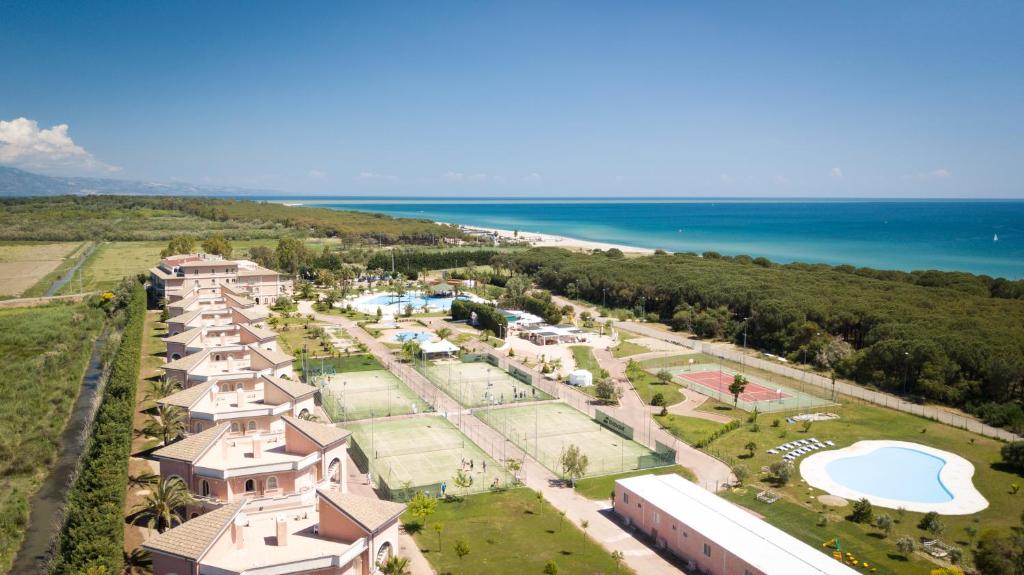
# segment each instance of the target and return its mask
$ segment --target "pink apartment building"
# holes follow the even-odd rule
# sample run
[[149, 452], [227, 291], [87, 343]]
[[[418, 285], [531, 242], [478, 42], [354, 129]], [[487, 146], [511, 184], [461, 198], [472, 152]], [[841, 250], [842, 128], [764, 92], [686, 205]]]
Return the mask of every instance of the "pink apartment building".
[[231, 381], [236, 387], [223, 389], [212, 381], [202, 383], [157, 400], [158, 404], [180, 408], [186, 412], [186, 428], [189, 433], [198, 433], [225, 422], [230, 424], [228, 435], [262, 433], [279, 433], [284, 431], [284, 424], [280, 416], [304, 417], [314, 414], [316, 388], [298, 381], [269, 376], [257, 376], [249, 379]]
[[166, 298], [170, 301], [183, 297], [179, 294], [194, 290], [198, 293], [213, 293], [220, 284], [227, 285], [236, 293], [243, 294], [259, 304], [273, 303], [278, 297], [292, 293], [292, 281], [283, 277], [280, 273], [267, 269], [249, 260], [226, 260], [219, 256], [207, 254], [185, 254], [165, 258], [155, 267], [150, 270], [150, 285], [157, 299]]
[[650, 537], [658, 547], [667, 549], [688, 563], [690, 570], [711, 575], [856, 575], [857, 571], [758, 518], [754, 514], [731, 503], [675, 474], [663, 475], [651, 474], [616, 480], [613, 504], [615, 512], [629, 526]]

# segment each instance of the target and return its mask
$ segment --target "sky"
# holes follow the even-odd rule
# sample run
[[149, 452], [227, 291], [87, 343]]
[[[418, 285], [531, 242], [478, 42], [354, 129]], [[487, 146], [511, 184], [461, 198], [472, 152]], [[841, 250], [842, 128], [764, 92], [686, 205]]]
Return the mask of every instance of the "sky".
[[888, 1], [808, 2], [798, 2], [257, 2], [0, 2], [0, 164], [58, 175], [81, 175], [271, 189], [291, 194], [494, 196], [668, 196], [1024, 198], [1024, 2]]

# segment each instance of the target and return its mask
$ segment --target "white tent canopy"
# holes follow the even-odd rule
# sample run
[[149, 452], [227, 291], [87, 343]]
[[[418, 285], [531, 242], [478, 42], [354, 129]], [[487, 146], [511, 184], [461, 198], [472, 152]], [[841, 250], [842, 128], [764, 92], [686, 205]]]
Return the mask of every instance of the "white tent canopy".
[[437, 342], [427, 342], [420, 344], [420, 350], [423, 355], [449, 354], [456, 353], [461, 349], [459, 347], [446, 340], [442, 340]]

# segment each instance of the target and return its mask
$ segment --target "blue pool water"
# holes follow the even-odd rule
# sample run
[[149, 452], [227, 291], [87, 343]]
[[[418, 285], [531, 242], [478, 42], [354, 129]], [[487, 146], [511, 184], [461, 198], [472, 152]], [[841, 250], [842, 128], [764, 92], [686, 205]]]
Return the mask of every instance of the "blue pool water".
[[825, 465], [826, 472], [836, 482], [848, 488], [876, 497], [920, 503], [939, 503], [951, 501], [953, 497], [940, 480], [939, 473], [945, 463], [943, 459], [914, 449], [898, 447], [884, 447], [867, 454], [839, 459]]
[[[396, 305], [400, 308], [404, 308], [407, 304], [412, 304], [414, 308], [418, 310], [424, 307], [425, 305], [435, 309], [447, 311], [451, 308], [452, 301], [456, 298], [448, 297], [442, 297], [422, 296], [410, 294], [403, 295], [400, 299], [391, 294], [386, 294], [377, 296], [366, 301], [365, 303], [374, 306], [383, 306]], [[469, 299], [461, 296], [458, 299]]]
[[429, 341], [432, 339], [432, 335], [426, 332], [408, 331], [403, 331], [398, 333], [394, 337], [395, 341], [402, 343], [413, 340], [421, 343]]

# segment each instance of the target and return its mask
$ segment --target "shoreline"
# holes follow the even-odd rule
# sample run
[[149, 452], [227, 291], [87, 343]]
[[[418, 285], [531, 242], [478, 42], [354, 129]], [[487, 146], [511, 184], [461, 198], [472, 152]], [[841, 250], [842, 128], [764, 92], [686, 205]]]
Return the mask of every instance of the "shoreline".
[[490, 235], [514, 241], [525, 241], [532, 247], [558, 247], [573, 250], [581, 250], [586, 251], [598, 249], [603, 250], [618, 249], [627, 254], [650, 255], [654, 253], [655, 249], [579, 239], [567, 236], [520, 230], [510, 230], [437, 221], [435, 223], [443, 225], [453, 225], [468, 233], [475, 235]]

